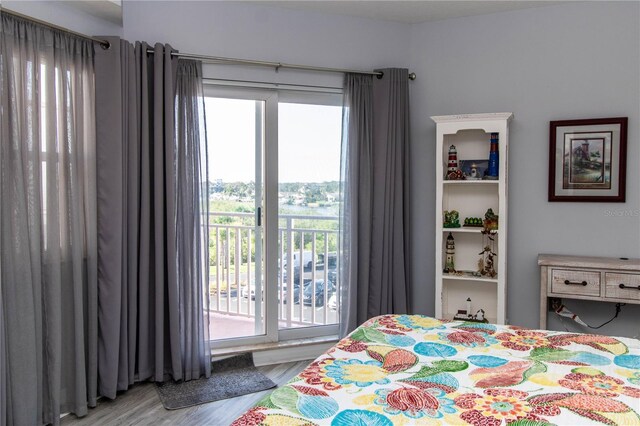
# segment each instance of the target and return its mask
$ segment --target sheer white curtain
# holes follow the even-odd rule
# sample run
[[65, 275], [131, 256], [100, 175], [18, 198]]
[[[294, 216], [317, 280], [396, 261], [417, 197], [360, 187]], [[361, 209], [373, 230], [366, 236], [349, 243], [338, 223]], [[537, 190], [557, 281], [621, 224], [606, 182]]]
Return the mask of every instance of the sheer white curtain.
[[3, 329], [0, 333], [0, 372], [3, 376], [0, 386], [0, 423], [20, 425], [57, 424], [61, 412], [86, 413], [87, 405], [95, 405], [97, 346], [96, 250], [95, 135], [93, 46], [91, 42], [4, 14], [1, 18], [0, 61], [1, 136], [0, 143], [0, 312]]

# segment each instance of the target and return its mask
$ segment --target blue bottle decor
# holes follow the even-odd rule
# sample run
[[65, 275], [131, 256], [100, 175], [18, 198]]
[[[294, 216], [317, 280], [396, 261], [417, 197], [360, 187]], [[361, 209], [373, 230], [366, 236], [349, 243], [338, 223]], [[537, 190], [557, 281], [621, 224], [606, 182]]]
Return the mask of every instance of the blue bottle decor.
[[492, 180], [498, 179], [499, 175], [499, 161], [498, 138], [498, 133], [491, 133], [491, 141], [490, 146], [489, 161], [487, 173], [487, 178]]

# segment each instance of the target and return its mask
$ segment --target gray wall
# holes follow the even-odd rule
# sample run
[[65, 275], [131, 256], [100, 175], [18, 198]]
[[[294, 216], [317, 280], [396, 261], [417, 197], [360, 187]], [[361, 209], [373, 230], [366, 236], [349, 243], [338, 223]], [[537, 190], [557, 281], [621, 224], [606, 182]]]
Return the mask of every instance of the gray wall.
[[39, 19], [55, 24], [74, 31], [89, 35], [122, 35], [122, 27], [106, 20], [98, 18], [59, 1], [35, 1], [13, 0], [2, 0], [2, 7]]
[[[639, 145], [640, 79], [640, 6], [639, 2], [579, 2], [519, 11], [414, 25], [411, 31], [410, 67], [420, 76], [412, 85], [412, 132], [415, 232], [419, 237], [414, 240], [416, 262], [414, 268], [415, 285], [413, 300], [415, 311], [434, 314], [434, 234], [435, 190], [434, 180], [435, 126], [429, 117], [433, 115], [491, 112], [513, 112], [515, 116], [510, 129], [508, 304], [508, 319], [513, 324], [537, 328], [539, 313], [539, 272], [536, 262], [537, 253], [640, 257], [640, 149]], [[627, 203], [547, 203], [549, 121], [553, 120], [629, 116], [627, 191]], [[601, 329], [600, 333], [635, 336], [640, 333], [640, 307], [626, 305], [619, 320]], [[571, 303], [570, 307], [589, 323], [597, 323], [614, 314], [614, 304]], [[621, 212], [632, 216], [610, 217], [606, 211]], [[562, 324], [551, 320], [550, 327], [562, 330]]]
[[[166, 2], [124, 2], [124, 35], [126, 39], [168, 43], [182, 52], [323, 66], [370, 70], [378, 67], [404, 66], [408, 63], [409, 25], [313, 12], [304, 12], [237, 2]], [[339, 74], [301, 72], [282, 69], [277, 73], [271, 69], [248, 67], [212, 65], [205, 67], [205, 76], [218, 78], [259, 79], [264, 81], [333, 86], [341, 87], [343, 76]]]

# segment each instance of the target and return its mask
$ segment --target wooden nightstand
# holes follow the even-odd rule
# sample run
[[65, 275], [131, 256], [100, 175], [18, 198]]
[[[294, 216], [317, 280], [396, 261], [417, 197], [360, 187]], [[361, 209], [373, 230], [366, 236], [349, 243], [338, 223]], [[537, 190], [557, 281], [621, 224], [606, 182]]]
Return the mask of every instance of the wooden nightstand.
[[580, 299], [607, 302], [618, 302], [632, 304], [640, 304], [640, 259], [572, 256], [541, 254], [537, 257], [540, 268], [541, 292], [540, 315], [540, 329], [546, 329], [548, 309], [548, 298]]

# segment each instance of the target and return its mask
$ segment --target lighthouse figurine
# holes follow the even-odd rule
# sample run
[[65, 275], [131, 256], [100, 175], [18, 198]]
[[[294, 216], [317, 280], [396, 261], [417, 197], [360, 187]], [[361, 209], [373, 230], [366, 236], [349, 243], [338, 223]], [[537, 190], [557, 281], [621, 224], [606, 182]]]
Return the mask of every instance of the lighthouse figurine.
[[446, 179], [451, 180], [461, 180], [465, 179], [464, 174], [459, 168], [458, 163], [456, 146], [451, 145], [448, 152], [448, 159]]
[[451, 232], [450, 232], [446, 240], [446, 251], [445, 249], [446, 259], [444, 271], [446, 273], [456, 273], [455, 266], [454, 258], [455, 252], [455, 244], [454, 239]]
[[488, 166], [487, 175], [487, 179], [493, 180], [497, 180], [499, 177], [499, 133], [491, 133], [490, 142], [490, 149]]

